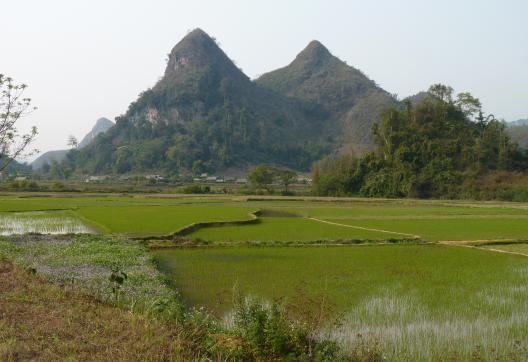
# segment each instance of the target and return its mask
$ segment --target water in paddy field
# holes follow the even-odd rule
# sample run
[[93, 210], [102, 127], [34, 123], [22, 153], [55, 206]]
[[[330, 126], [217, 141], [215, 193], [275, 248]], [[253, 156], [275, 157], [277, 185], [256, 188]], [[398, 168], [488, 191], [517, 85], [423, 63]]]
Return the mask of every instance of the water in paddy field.
[[0, 213], [0, 235], [5, 236], [9, 235], [30, 233], [53, 234], [88, 233], [94, 233], [93, 229], [83, 223], [72, 214], [65, 212], [17, 212], [15, 213]]

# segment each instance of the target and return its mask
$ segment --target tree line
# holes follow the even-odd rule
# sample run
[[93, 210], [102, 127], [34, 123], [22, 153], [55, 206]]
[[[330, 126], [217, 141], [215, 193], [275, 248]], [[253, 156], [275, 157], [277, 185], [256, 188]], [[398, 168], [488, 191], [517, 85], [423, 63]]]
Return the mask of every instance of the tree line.
[[528, 154], [509, 138], [505, 123], [498, 120], [492, 115], [484, 115], [480, 101], [468, 93], [461, 93], [455, 96], [451, 87], [438, 84], [432, 86], [420, 101], [404, 100], [402, 107], [389, 109], [384, 112], [380, 123], [375, 125], [372, 130], [376, 146], [375, 150], [361, 157], [356, 157], [352, 154], [326, 157], [312, 166], [313, 190], [317, 195], [337, 196], [350, 195], [373, 197], [461, 198], [496, 198], [516, 200], [528, 198], [528, 179], [525, 172], [528, 168]]

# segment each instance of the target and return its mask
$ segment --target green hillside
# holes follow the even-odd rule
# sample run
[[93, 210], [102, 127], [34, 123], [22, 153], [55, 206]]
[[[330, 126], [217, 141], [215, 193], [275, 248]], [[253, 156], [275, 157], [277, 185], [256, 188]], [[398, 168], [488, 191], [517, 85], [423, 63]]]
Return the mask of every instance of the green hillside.
[[116, 126], [81, 151], [72, 151], [66, 161], [66, 167], [79, 173], [119, 173], [152, 171], [170, 173], [214, 172], [229, 169], [245, 169], [255, 164], [265, 162], [304, 171], [308, 170], [313, 162], [347, 145], [351, 145], [357, 150], [369, 149], [371, 143], [370, 134], [372, 124], [378, 120], [381, 110], [394, 103], [391, 97], [360, 72], [335, 58], [319, 43], [313, 42], [287, 67], [268, 74], [254, 83], [240, 70], [205, 32], [196, 28], [174, 47], [169, 55], [164, 75], [153, 87], [142, 93], [123, 116], [117, 118]]
[[285, 67], [263, 75], [258, 79], [257, 83], [293, 98], [304, 100], [324, 109], [328, 116], [325, 132], [336, 137], [336, 148], [352, 148], [357, 152], [362, 152], [373, 149], [373, 142], [371, 134], [372, 125], [379, 121], [382, 110], [393, 106], [397, 103], [390, 94], [379, 87], [359, 70], [348, 65], [333, 55], [319, 41], [312, 41], [296, 58], [292, 63]]

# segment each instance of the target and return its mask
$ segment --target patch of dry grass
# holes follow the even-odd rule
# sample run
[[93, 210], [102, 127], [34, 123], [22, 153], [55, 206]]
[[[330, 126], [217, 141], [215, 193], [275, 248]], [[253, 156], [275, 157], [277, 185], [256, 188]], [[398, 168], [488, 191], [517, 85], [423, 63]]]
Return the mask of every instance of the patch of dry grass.
[[177, 353], [179, 349], [175, 329], [170, 326], [144, 316], [127, 312], [98, 302], [91, 298], [46, 282], [36, 275], [32, 275], [14, 266], [9, 262], [0, 260], [0, 361], [18, 361], [22, 360], [45, 361], [79, 360], [88, 361], [129, 361], [133, 360], [152, 361], [179, 360]]

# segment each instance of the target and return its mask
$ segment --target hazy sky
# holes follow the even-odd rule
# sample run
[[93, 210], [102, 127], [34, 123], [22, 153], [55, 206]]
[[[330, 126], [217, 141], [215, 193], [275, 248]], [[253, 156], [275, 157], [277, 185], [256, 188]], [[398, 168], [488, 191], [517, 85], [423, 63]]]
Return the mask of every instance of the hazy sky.
[[41, 132], [35, 145], [42, 151], [64, 148], [69, 133], [81, 138], [91, 128], [97, 118], [104, 116], [111, 119], [123, 113], [140, 92], [153, 85], [163, 73], [166, 56], [174, 45], [191, 29], [199, 27], [218, 39], [224, 51], [252, 78], [260, 74], [288, 64], [313, 39], [320, 40], [335, 55], [361, 70], [385, 89], [402, 97], [413, 94], [437, 82], [449, 84], [457, 91], [469, 91], [482, 100], [486, 111], [509, 121], [528, 117], [528, 0], [522, 0], [399, 0], [356, 1], [352, 0], [295, 0], [288, 1], [214, 0], [125, 0], [0, 0], [2, 22], [0, 54], [0, 72], [29, 85], [28, 94], [39, 109], [24, 121], [25, 125], [36, 125]]

